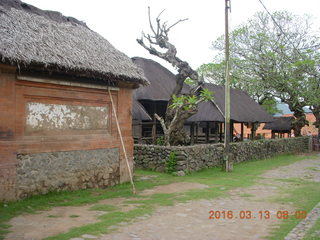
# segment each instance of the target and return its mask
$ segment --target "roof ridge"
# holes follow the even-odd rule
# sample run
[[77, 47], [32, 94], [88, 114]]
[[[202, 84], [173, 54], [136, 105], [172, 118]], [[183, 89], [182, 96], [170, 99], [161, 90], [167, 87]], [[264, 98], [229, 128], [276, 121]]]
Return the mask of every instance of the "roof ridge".
[[62, 23], [64, 22], [67, 23], [77, 24], [85, 27], [88, 28], [88, 27], [85, 22], [79, 20], [73, 17], [65, 16], [61, 13], [57, 11], [47, 10], [43, 10], [36, 7], [30, 4], [25, 3], [19, 0], [1, 0], [0, 2], [0, 6], [1, 6], [8, 10], [12, 8], [16, 9], [20, 11], [24, 11], [30, 14], [35, 14], [57, 22]]

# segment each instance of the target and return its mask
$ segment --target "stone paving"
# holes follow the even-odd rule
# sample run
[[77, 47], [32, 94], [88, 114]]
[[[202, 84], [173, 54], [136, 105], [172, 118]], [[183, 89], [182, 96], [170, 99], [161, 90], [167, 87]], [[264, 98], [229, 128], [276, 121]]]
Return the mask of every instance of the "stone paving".
[[[308, 215], [307, 218], [302, 221], [286, 236], [284, 240], [299, 240], [303, 239], [303, 238], [307, 232], [315, 223], [320, 217], [320, 202], [319, 202]], [[320, 232], [318, 236], [319, 238], [317, 239], [320, 239]]]

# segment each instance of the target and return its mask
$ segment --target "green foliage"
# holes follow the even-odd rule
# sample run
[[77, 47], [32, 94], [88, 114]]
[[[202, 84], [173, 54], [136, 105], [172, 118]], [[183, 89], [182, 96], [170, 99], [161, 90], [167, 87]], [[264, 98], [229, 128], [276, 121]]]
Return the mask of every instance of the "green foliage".
[[182, 95], [178, 97], [179, 96], [173, 95], [172, 98], [172, 104], [168, 107], [175, 109], [182, 109], [186, 111], [196, 108], [199, 102], [204, 101], [208, 101], [213, 99], [213, 93], [209, 90], [207, 88], [202, 88], [198, 97], [195, 95]]
[[178, 96], [174, 95], [172, 97], [172, 103], [169, 107], [174, 109], [182, 107], [185, 101], [186, 97], [184, 96], [176, 97]]
[[263, 100], [261, 105], [268, 113], [272, 115], [277, 113], [281, 113], [282, 111], [277, 108], [277, 106], [278, 102], [273, 98], [267, 98]]
[[163, 146], [165, 145], [164, 139], [164, 136], [159, 136], [161, 137], [156, 138], [156, 143], [154, 144], [158, 145]]
[[166, 162], [166, 172], [168, 173], [172, 173], [176, 171], [177, 161], [176, 157], [176, 153], [173, 151], [171, 152], [170, 153], [168, 160]]
[[[271, 101], [264, 102], [263, 99], [279, 98], [290, 106], [291, 110], [297, 113], [305, 106], [320, 106], [320, 80], [319, 82], [320, 74], [319, 68], [320, 64], [320, 52], [318, 47], [320, 43], [320, 36], [316, 35], [311, 27], [311, 18], [308, 16], [300, 16], [284, 11], [273, 13], [273, 17], [282, 30], [274, 23], [272, 18], [267, 13], [261, 12], [256, 13], [253, 18], [240, 26], [230, 33], [231, 87], [246, 91], [249, 95], [266, 108], [268, 112], [274, 113], [274, 105]], [[204, 75], [208, 79], [217, 84], [223, 84], [225, 76], [224, 43], [224, 37], [220, 36], [213, 44], [213, 48], [219, 52], [214, 58], [213, 63], [205, 64], [198, 69], [199, 73]]]
[[205, 88], [203, 88], [200, 92], [200, 98], [204, 99], [204, 101], [209, 101], [213, 99], [213, 94], [209, 89]]
[[193, 86], [197, 83], [196, 82], [190, 78], [186, 78], [184, 82], [185, 83], [188, 85]]

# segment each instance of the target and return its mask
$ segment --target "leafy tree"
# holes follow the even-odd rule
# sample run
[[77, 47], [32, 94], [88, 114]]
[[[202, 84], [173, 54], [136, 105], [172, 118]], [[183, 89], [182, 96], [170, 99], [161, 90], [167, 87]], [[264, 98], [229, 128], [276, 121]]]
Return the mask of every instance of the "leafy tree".
[[[316, 64], [314, 59], [317, 54], [320, 43], [318, 36], [314, 35], [311, 27], [310, 18], [307, 16], [297, 16], [285, 11], [283, 12], [274, 12], [271, 18], [267, 13], [257, 12], [251, 20], [235, 29], [230, 35], [230, 47], [232, 67], [232, 86], [244, 90], [258, 102], [263, 105], [269, 103], [273, 104], [271, 99], [279, 98], [283, 102], [288, 104], [290, 110], [294, 113], [295, 119], [293, 126], [296, 136], [301, 135], [301, 128], [308, 123], [303, 108], [308, 105], [319, 106], [319, 98], [314, 99], [313, 97], [316, 93], [319, 82], [318, 73], [315, 69]], [[210, 78], [219, 83], [223, 82], [223, 75], [220, 74], [224, 64], [223, 57], [223, 37], [219, 37], [213, 44], [214, 49], [219, 50], [219, 54], [215, 58], [215, 63], [201, 66], [199, 70], [205, 77]], [[314, 87], [309, 87], [312, 82]]]
[[[213, 97], [211, 92], [205, 89], [200, 92], [198, 90], [203, 83], [202, 78], [199, 78], [198, 73], [191, 68], [189, 64], [178, 57], [176, 48], [169, 40], [169, 31], [180, 22], [187, 20], [188, 19], [182, 19], [171, 25], [166, 22], [162, 22], [160, 18], [163, 11], [160, 13], [156, 19], [156, 26], [153, 25], [150, 14], [150, 7], [149, 10], [149, 23], [151, 31], [151, 34], [142, 33], [142, 37], [136, 41], [151, 54], [156, 56], [165, 60], [178, 70], [178, 74], [175, 75], [176, 81], [176, 85], [173, 91], [166, 110], [165, 119], [155, 114], [155, 116], [159, 121], [162, 127], [164, 134], [164, 141], [165, 145], [173, 145], [186, 144], [188, 141], [188, 137], [185, 133], [184, 128], [184, 124], [186, 120], [197, 112], [197, 107], [200, 102], [209, 100]], [[186, 81], [190, 84], [189, 91], [190, 92], [182, 94], [182, 89]]]

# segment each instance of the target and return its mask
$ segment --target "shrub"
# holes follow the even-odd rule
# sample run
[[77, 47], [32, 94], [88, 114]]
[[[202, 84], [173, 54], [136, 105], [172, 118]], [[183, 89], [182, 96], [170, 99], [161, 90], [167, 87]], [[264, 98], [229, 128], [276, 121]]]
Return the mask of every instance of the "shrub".
[[173, 151], [171, 152], [170, 153], [168, 160], [166, 162], [166, 172], [168, 173], [172, 173], [176, 171], [177, 161], [176, 157], [176, 153]]

